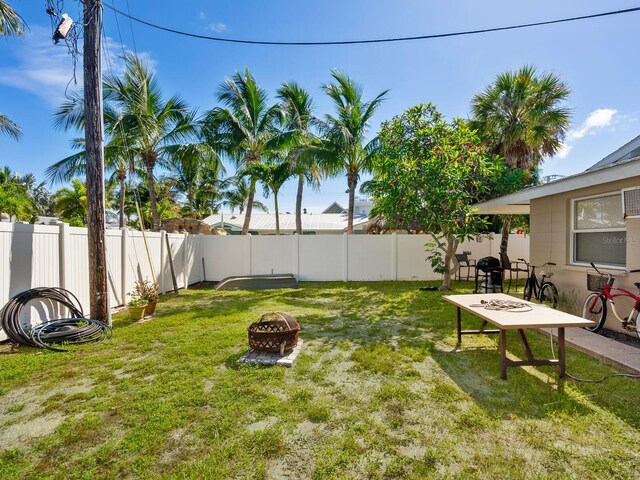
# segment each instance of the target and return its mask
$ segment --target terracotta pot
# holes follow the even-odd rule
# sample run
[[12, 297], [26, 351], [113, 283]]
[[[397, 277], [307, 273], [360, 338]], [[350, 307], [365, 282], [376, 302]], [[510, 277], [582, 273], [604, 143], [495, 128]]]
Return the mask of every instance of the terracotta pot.
[[148, 306], [144, 305], [143, 306], [129, 307], [128, 308], [129, 316], [130, 320], [135, 321], [141, 320], [144, 316], [146, 307]]
[[157, 299], [156, 301], [152, 301], [147, 304], [144, 310], [144, 317], [149, 317], [154, 316], [156, 308], [157, 303]]

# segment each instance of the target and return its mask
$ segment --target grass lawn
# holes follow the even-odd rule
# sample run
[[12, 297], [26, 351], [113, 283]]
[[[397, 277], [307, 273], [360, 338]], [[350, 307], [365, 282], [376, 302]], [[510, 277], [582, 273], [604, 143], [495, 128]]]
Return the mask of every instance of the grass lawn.
[[[209, 288], [195, 288], [161, 298], [156, 319], [133, 325], [124, 314], [116, 316], [113, 340], [62, 354], [22, 348], [19, 354], [0, 354], [0, 478], [189, 478], [236, 479], [519, 478], [638, 478], [640, 470], [640, 381], [615, 377], [598, 384], [558, 382], [556, 368], [510, 368], [508, 382], [499, 379], [499, 359], [495, 336], [466, 336], [460, 351], [455, 351], [455, 308], [440, 299], [440, 293], [418, 291], [420, 284], [407, 282], [373, 283], [303, 283], [299, 290], [215, 292]], [[304, 348], [294, 368], [236, 365], [236, 361], [246, 350], [246, 327], [263, 313], [274, 310], [288, 312], [301, 322]], [[567, 370], [575, 376], [596, 377], [614, 371], [586, 355], [567, 349]], [[528, 336], [534, 353], [549, 356], [549, 340], [533, 331]], [[509, 332], [509, 355], [523, 355], [515, 332]], [[454, 283], [457, 293], [470, 293], [470, 283]], [[473, 317], [463, 316], [463, 322], [470, 326]]]

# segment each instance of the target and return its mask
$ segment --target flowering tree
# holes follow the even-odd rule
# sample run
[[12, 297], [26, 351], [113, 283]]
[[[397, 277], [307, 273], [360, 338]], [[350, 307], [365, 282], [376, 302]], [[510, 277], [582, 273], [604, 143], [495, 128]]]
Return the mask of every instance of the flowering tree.
[[414, 106], [402, 114], [382, 124], [380, 135], [380, 153], [374, 162], [375, 174], [371, 186], [373, 193], [376, 213], [384, 216], [391, 227], [432, 234], [434, 246], [442, 263], [444, 278], [441, 289], [449, 289], [451, 276], [457, 266], [452, 260], [460, 242], [481, 230], [485, 220], [473, 214], [471, 205], [484, 197], [506, 179], [504, 163], [490, 153], [488, 146], [481, 142], [476, 134], [463, 119], [457, 118], [448, 123], [432, 104]]

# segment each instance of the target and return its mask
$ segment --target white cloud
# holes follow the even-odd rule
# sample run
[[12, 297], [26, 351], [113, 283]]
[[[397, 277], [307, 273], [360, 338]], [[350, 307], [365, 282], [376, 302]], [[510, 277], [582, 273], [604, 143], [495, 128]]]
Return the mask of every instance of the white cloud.
[[[33, 93], [53, 105], [59, 104], [68, 85], [73, 89], [73, 69], [72, 58], [64, 44], [54, 45], [51, 39], [51, 31], [43, 27], [32, 26], [22, 43], [17, 49], [17, 66], [0, 68], [0, 84], [16, 88]], [[77, 65], [77, 73], [81, 73], [81, 65]], [[77, 75], [79, 81], [81, 81], [81, 75]]]
[[566, 158], [572, 149], [573, 147], [567, 143], [563, 143], [559, 150], [555, 155], [556, 158], [562, 159]]
[[587, 135], [594, 135], [600, 130], [607, 127], [615, 128], [612, 126], [618, 119], [617, 110], [608, 108], [602, 108], [594, 110], [590, 113], [582, 124], [578, 130], [570, 130], [567, 135], [566, 140], [562, 145], [560, 149], [554, 156], [554, 158], [563, 159], [567, 157], [573, 148], [573, 144]]
[[219, 22], [215, 23], [211, 23], [207, 26], [207, 30], [212, 31], [216, 33], [221, 33], [228, 32], [229, 30], [228, 26], [226, 24]]
[[[82, 54], [78, 55], [75, 73], [77, 84], [73, 83], [73, 62], [66, 46], [62, 42], [56, 46], [52, 43], [50, 29], [33, 25], [16, 52], [15, 66], [0, 68], [0, 84], [29, 92], [41, 98], [52, 106], [56, 107], [60, 105], [67, 89], [81, 89], [83, 80], [82, 69]], [[119, 75], [123, 72], [122, 46], [109, 37], [103, 42], [102, 55], [102, 65], [103, 73]], [[157, 62], [153, 60], [148, 52], [142, 52], [137, 55], [154, 71]]]
[[605, 108], [603, 109], [598, 109], [590, 113], [579, 129], [570, 131], [567, 137], [570, 142], [582, 138], [586, 135], [591, 134], [591, 135], [595, 134], [595, 130], [597, 130], [611, 125], [618, 110]]
[[198, 12], [198, 16], [201, 20], [205, 20], [207, 17], [205, 13], [206, 12], [200, 11]]

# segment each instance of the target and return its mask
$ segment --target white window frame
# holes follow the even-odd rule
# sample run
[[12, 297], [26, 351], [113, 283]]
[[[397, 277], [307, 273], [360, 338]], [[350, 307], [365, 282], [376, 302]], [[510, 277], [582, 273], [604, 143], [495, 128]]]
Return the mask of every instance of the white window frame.
[[[575, 244], [575, 237], [576, 233], [590, 233], [613, 232], [626, 232], [627, 230], [626, 226], [624, 227], [605, 229], [576, 229], [575, 204], [580, 201], [617, 195], [621, 197], [621, 203], [622, 201], [622, 194], [620, 190], [617, 190], [593, 195], [575, 198], [571, 199], [571, 212], [570, 219], [571, 223], [570, 230], [570, 251], [571, 259], [570, 264], [572, 265], [590, 267], [589, 263], [577, 261], [576, 259]], [[597, 264], [598, 266], [602, 266], [608, 269], [626, 271], [626, 265]], [[624, 245], [626, 249], [626, 241]]]

